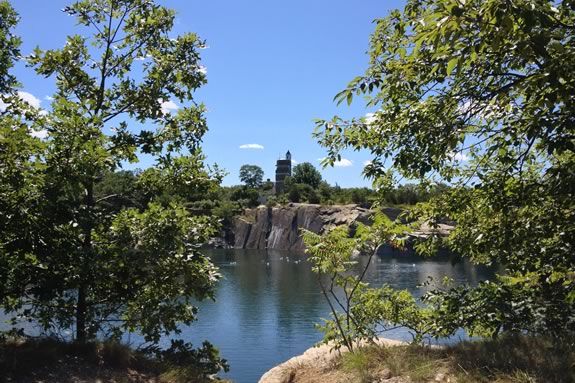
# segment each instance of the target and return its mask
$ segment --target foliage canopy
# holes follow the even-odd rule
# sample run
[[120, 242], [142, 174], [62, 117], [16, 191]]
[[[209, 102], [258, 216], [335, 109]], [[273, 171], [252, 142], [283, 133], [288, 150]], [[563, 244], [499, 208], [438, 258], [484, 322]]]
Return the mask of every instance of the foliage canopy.
[[[42, 113], [13, 98], [8, 101], [0, 123], [0, 281], [0, 306], [16, 317], [37, 321], [47, 331], [74, 328], [76, 340], [82, 342], [101, 336], [119, 338], [122, 333], [138, 331], [151, 343], [157, 343], [161, 336], [179, 331], [179, 324], [190, 324], [197, 316], [193, 300], [213, 298], [215, 284], [219, 276], [215, 267], [198, 249], [215, 232], [215, 218], [191, 215], [177, 199], [161, 200], [162, 193], [201, 194], [218, 186], [222, 176], [219, 170], [206, 167], [199, 143], [207, 128], [203, 114], [205, 107], [193, 100], [194, 91], [206, 82], [198, 51], [205, 45], [193, 32], [175, 38], [169, 34], [174, 22], [174, 12], [149, 0], [77, 1], [63, 10], [77, 19], [82, 32], [68, 37], [64, 48], [44, 51], [38, 48], [26, 59], [39, 75], [55, 79], [56, 89], [50, 111]], [[6, 2], [1, 2], [2, 18], [0, 33], [3, 55], [0, 64], [1, 86], [12, 87], [15, 83], [8, 73], [17, 44], [7, 31], [14, 25], [15, 15]], [[115, 172], [128, 162], [136, 163], [140, 152], [156, 159], [155, 165], [138, 175], [139, 196], [133, 195], [133, 174]], [[187, 350], [192, 355], [209, 355], [211, 368], [226, 368], [212, 348], [204, 345], [206, 351], [190, 352], [188, 344], [178, 343], [175, 351]], [[182, 106], [176, 112], [164, 111], [161, 103], [175, 98]], [[116, 173], [113, 185], [122, 184], [126, 187], [117, 193], [100, 181]], [[45, 139], [38, 138], [38, 131], [44, 132]]]
[[12, 30], [17, 23], [18, 19], [17, 13], [13, 9], [8, 1], [2, 0], [0, 3], [0, 94], [3, 94], [12, 91], [16, 83], [15, 77], [9, 73], [9, 69], [13, 66], [14, 62], [20, 55], [19, 47], [21, 42], [19, 38], [12, 33]]
[[311, 163], [307, 162], [303, 162], [303, 163], [296, 165], [293, 169], [291, 178], [294, 183], [306, 184], [314, 188], [318, 188], [322, 180], [321, 174]]
[[241, 166], [239, 176], [240, 180], [245, 183], [246, 186], [252, 188], [256, 188], [261, 187], [263, 180], [264, 173], [260, 166], [254, 165], [250, 165], [246, 164]]
[[[318, 327], [324, 334], [324, 343], [332, 343], [336, 350], [343, 346], [353, 353], [359, 341], [367, 340], [372, 341], [384, 332], [397, 326], [404, 326], [411, 330], [415, 340], [421, 341], [422, 337], [429, 332], [428, 310], [420, 308], [415, 299], [407, 290], [396, 290], [385, 284], [380, 287], [371, 287], [363, 280], [380, 246], [384, 244], [402, 248], [406, 238], [405, 234], [407, 227], [394, 223], [381, 212], [373, 217], [372, 225], [368, 226], [359, 223], [353, 238], [349, 237], [348, 228], [341, 226], [321, 235], [304, 230], [302, 234], [312, 267], [318, 278], [318, 284], [331, 310], [331, 318]], [[365, 253], [368, 259], [364, 266], [358, 269], [357, 262], [354, 258], [356, 250]]]
[[378, 188], [389, 186], [398, 175], [426, 183], [449, 182], [453, 188], [419, 206], [416, 216], [433, 223], [446, 218], [457, 222], [457, 227], [447, 239], [434, 236], [419, 246], [419, 251], [431, 253], [441, 244], [477, 263], [502, 265], [506, 271], [496, 280], [483, 283], [476, 288], [463, 287], [437, 291], [428, 297], [454, 329], [460, 325], [475, 333], [493, 335], [504, 329], [549, 333], [559, 336], [575, 330], [575, 262], [573, 255], [575, 233], [574, 187], [575, 183], [575, 77], [575, 5], [573, 1], [522, 0], [514, 1], [492, 0], [409, 0], [402, 11], [394, 11], [388, 17], [378, 20], [370, 41], [370, 64], [364, 75], [357, 77], [335, 97], [337, 101], [351, 103], [356, 95], [363, 95], [375, 112], [370, 116], [346, 120], [339, 118], [317, 121], [315, 136], [329, 151], [325, 164], [332, 164], [345, 148], [368, 149], [375, 157], [364, 170]]

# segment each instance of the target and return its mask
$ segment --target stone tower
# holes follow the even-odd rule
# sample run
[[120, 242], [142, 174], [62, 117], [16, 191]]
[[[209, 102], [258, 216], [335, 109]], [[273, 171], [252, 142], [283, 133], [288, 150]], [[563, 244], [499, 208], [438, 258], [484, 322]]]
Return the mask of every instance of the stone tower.
[[285, 159], [281, 159], [277, 160], [276, 166], [275, 187], [275, 194], [279, 194], [283, 193], [284, 189], [284, 181], [286, 177], [291, 176], [291, 154], [289, 149], [286, 154]]

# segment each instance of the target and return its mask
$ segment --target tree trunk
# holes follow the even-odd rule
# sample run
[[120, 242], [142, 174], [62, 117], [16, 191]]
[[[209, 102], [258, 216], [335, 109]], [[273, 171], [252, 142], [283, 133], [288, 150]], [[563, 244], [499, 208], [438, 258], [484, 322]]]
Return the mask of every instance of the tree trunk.
[[83, 252], [81, 262], [76, 311], [76, 342], [85, 343], [87, 339], [86, 322], [86, 317], [88, 306], [86, 297], [89, 286], [87, 279], [89, 275], [88, 267], [92, 253], [92, 231], [93, 225], [91, 213], [94, 205], [93, 188], [93, 179], [90, 179], [86, 186], [86, 195], [85, 199], [87, 219], [87, 223], [84, 230]]
[[86, 300], [85, 287], [81, 285], [78, 289], [78, 294], [76, 312], [76, 341], [81, 343], [85, 343], [87, 338], [86, 333]]

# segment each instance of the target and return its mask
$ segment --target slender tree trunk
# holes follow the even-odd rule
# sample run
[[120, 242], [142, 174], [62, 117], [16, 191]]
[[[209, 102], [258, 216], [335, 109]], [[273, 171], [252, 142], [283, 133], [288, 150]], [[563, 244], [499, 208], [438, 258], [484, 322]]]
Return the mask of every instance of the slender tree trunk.
[[76, 342], [85, 343], [87, 339], [87, 333], [86, 329], [87, 325], [86, 321], [86, 317], [88, 306], [86, 295], [87, 295], [89, 272], [88, 268], [92, 252], [92, 232], [93, 224], [91, 215], [95, 203], [93, 193], [93, 180], [90, 180], [85, 187], [86, 187], [86, 195], [85, 199], [86, 211], [86, 221], [84, 231], [84, 238], [82, 247], [83, 251], [81, 260], [77, 301], [76, 310]]
[[76, 341], [81, 343], [85, 343], [87, 339], [86, 328], [86, 292], [83, 283], [78, 289], [78, 294], [76, 310]]
[[[335, 322], [339, 332], [343, 339], [345, 347], [347, 348], [349, 352], [353, 353], [353, 342], [351, 338], [346, 336], [346, 333], [343, 328], [337, 315], [337, 311], [333, 305], [331, 300], [328, 295], [324, 286], [321, 280], [321, 274], [318, 274], [318, 281], [322, 292], [329, 306]], [[333, 293], [333, 290], [330, 291]]]

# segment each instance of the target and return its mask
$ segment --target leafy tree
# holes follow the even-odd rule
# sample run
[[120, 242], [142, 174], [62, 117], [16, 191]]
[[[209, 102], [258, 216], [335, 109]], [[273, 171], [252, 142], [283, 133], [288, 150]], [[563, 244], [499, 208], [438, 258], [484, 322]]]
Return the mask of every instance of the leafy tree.
[[145, 197], [150, 201], [154, 199], [162, 201], [165, 206], [171, 202], [188, 203], [202, 200], [203, 199], [216, 199], [220, 187], [219, 185], [222, 178], [225, 174], [217, 165], [210, 167], [204, 168], [204, 157], [198, 149], [194, 154], [170, 159], [170, 166], [166, 167], [152, 167], [145, 170], [138, 177], [137, 187], [143, 192]]
[[351, 199], [353, 203], [358, 204], [363, 204], [367, 203], [367, 196], [369, 192], [368, 189], [364, 188], [363, 189], [359, 188], [354, 188], [351, 192]]
[[326, 204], [332, 199], [332, 193], [333, 195], [332, 189], [328, 183], [324, 181], [322, 181], [319, 186], [318, 189], [318, 193], [320, 197], [321, 203]]
[[16, 78], [10, 75], [9, 71], [19, 53], [20, 40], [12, 34], [11, 30], [16, 24], [18, 17], [7, 1], [1, 1], [0, 6], [0, 68], [0, 269], [0, 306], [16, 305], [20, 295], [19, 281], [22, 276], [22, 264], [25, 263], [32, 234], [30, 229], [34, 226], [41, 226], [42, 217], [37, 216], [34, 208], [42, 198], [39, 189], [44, 181], [42, 176], [45, 166], [39, 155], [46, 147], [41, 140], [31, 134], [31, 129], [37, 125], [32, 120], [41, 120], [41, 116], [32, 108], [21, 100], [15, 92]]
[[[190, 215], [182, 205], [172, 201], [161, 204], [153, 197], [163, 190], [180, 190], [189, 194], [209, 188], [221, 180], [221, 174], [205, 168], [199, 144], [206, 129], [203, 106], [193, 101], [193, 92], [206, 81], [200, 67], [198, 50], [204, 43], [191, 33], [174, 38], [169, 34], [174, 22], [174, 12], [147, 0], [78, 1], [64, 10], [88, 30], [68, 38], [64, 48], [44, 51], [37, 48], [27, 61], [39, 75], [55, 78], [57, 91], [49, 115], [33, 113], [16, 103], [10, 104], [0, 124], [0, 273], [3, 281], [0, 291], [0, 303], [5, 311], [36, 321], [46, 329], [75, 328], [75, 339], [82, 343], [103, 333], [117, 338], [125, 331], [139, 331], [147, 341], [158, 342], [161, 336], [178, 330], [178, 324], [190, 324], [196, 317], [195, 299], [213, 298], [218, 271], [198, 249], [215, 231], [214, 218]], [[137, 152], [156, 157], [156, 165], [142, 174], [138, 182], [152, 191], [149, 205], [137, 208], [109, 209], [106, 204], [112, 199], [101, 180], [118, 170], [122, 162], [137, 162]], [[162, 111], [162, 101], [176, 98], [182, 106], [175, 114]], [[40, 140], [29, 133], [38, 126], [47, 131], [47, 139]], [[150, 128], [138, 129], [143, 122]], [[217, 359], [211, 348], [208, 354]]]
[[220, 200], [218, 205], [214, 207], [212, 211], [214, 215], [222, 219], [224, 225], [229, 225], [232, 223], [233, 217], [241, 213], [240, 207], [238, 204], [228, 200]]
[[[415, 340], [419, 341], [429, 330], [428, 310], [419, 307], [416, 301], [407, 290], [397, 291], [386, 285], [376, 288], [370, 287], [364, 280], [365, 275], [378, 248], [384, 244], [403, 247], [406, 227], [393, 223], [384, 214], [376, 214], [371, 227], [359, 224], [354, 238], [349, 238], [348, 227], [341, 226], [321, 235], [305, 230], [302, 235], [313, 271], [317, 276], [319, 286], [330, 308], [332, 319], [327, 320], [319, 327], [324, 334], [324, 343], [334, 342], [334, 347], [338, 349], [343, 346], [353, 353], [357, 341], [366, 340], [373, 340], [383, 332], [398, 325], [406, 327], [411, 330]], [[368, 257], [366, 264], [358, 269], [354, 256], [355, 251], [364, 252]]]
[[301, 202], [302, 196], [302, 191], [300, 187], [298, 187], [302, 184], [292, 184], [289, 189], [288, 192], [288, 200], [291, 202], [297, 203]]
[[132, 207], [142, 209], [147, 205], [148, 201], [143, 194], [142, 190], [138, 186], [138, 174], [132, 171], [121, 170], [120, 171], [104, 173], [96, 182], [94, 186], [94, 197], [102, 202], [102, 206], [106, 205], [110, 211], [118, 212], [122, 209]]
[[264, 182], [263, 182], [262, 186], [262, 190], [265, 191], [272, 191], [273, 187], [274, 187], [274, 183], [268, 179]]
[[291, 181], [286, 184], [285, 190], [286, 188], [287, 197], [290, 202], [294, 202], [296, 203], [301, 202], [305, 202], [313, 204], [317, 204], [320, 203], [320, 197], [314, 188], [309, 185], [300, 183], [292, 183]]
[[[572, 74], [575, 63], [575, 9], [573, 1], [433, 0], [409, 0], [402, 12], [394, 11], [388, 17], [378, 20], [370, 42], [370, 64], [364, 75], [357, 77], [335, 99], [351, 103], [355, 95], [365, 95], [375, 114], [346, 121], [337, 117], [329, 121], [318, 121], [315, 135], [329, 151], [325, 164], [334, 163], [343, 148], [367, 149], [375, 156], [364, 172], [378, 188], [390, 185], [396, 175], [429, 183], [440, 181], [450, 182], [453, 187], [418, 208], [417, 217], [434, 223], [445, 217], [457, 222], [457, 228], [446, 238], [432, 236], [417, 248], [430, 254], [441, 244], [477, 263], [502, 265], [506, 271], [495, 280], [477, 287], [436, 291], [432, 298], [435, 307], [446, 311], [446, 323], [438, 322], [438, 326], [465, 327], [473, 333], [495, 335], [503, 329], [527, 331], [563, 336], [575, 332], [575, 260], [573, 253], [575, 234], [575, 200], [572, 195], [575, 182], [575, 102], [575, 80]], [[474, 302], [474, 310], [466, 310], [471, 298]], [[384, 167], [386, 158], [392, 161]]]
[[262, 184], [264, 173], [260, 167], [256, 165], [250, 165], [246, 164], [241, 166], [239, 176], [241, 181], [245, 183], [247, 187], [254, 188], [259, 188]]
[[308, 162], [304, 162], [295, 166], [292, 172], [292, 179], [294, 183], [306, 184], [314, 188], [318, 188], [322, 180], [322, 177], [320, 173], [312, 164]]
[[13, 66], [14, 62], [20, 55], [19, 47], [21, 42], [19, 38], [12, 33], [11, 30], [17, 24], [18, 16], [8, 1], [2, 0], [0, 3], [0, 95], [12, 91], [16, 81], [15, 77], [9, 73], [9, 69]]

